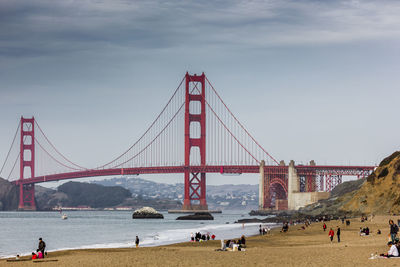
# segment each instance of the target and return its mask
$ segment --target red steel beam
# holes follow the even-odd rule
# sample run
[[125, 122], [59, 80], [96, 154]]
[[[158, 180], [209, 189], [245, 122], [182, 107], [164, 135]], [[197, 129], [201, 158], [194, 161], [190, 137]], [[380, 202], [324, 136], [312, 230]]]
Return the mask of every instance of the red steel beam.
[[[187, 171], [194, 173], [241, 173], [259, 173], [259, 165], [229, 165], [225, 166], [217, 165], [207, 165], [205, 166], [191, 166], [187, 167], [183, 166], [148, 167], [126, 168], [95, 170], [89, 170], [40, 176], [14, 181], [13, 183], [18, 185], [21, 184], [29, 184], [63, 180], [70, 179], [101, 176], [124, 175], [153, 174], [184, 173]], [[301, 171], [308, 167], [310, 171], [337, 170], [346, 170], [369, 171], [374, 170], [375, 166], [299, 166], [295, 168]], [[264, 166], [266, 171], [270, 170], [271, 171], [280, 170], [283, 168], [287, 169], [287, 166]], [[356, 175], [355, 173], [347, 175]]]

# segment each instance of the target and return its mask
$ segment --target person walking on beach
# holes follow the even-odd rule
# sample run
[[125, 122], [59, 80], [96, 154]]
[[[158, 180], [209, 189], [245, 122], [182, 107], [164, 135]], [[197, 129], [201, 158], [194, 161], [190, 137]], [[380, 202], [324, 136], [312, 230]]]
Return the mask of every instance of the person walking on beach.
[[136, 248], [138, 248], [139, 244], [139, 239], [137, 235], [135, 240]]
[[337, 233], [336, 231], [338, 243], [340, 243], [340, 238], [341, 230], [339, 226], [337, 228]]
[[323, 227], [324, 232], [325, 232], [327, 227], [325, 223], [324, 222]]
[[328, 234], [328, 235], [330, 238], [331, 244], [333, 242], [334, 232], [332, 228], [330, 228], [330, 230]]
[[389, 221], [390, 231], [390, 235], [393, 243], [394, 241], [395, 243], [395, 239], [397, 234], [399, 230], [398, 226], [395, 224], [394, 224], [393, 220], [390, 219]]
[[41, 237], [39, 238], [38, 251], [41, 251], [43, 256], [43, 259], [45, 254], [45, 249], [46, 245], [44, 241], [43, 241]]

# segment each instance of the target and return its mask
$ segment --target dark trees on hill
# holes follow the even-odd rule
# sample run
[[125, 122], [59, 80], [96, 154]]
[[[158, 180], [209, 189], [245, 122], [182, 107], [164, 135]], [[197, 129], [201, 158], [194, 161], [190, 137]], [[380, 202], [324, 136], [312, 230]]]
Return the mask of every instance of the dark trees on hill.
[[75, 182], [68, 182], [58, 187], [58, 191], [62, 192], [68, 195], [68, 206], [89, 206], [94, 208], [98, 208], [111, 207], [117, 205], [121, 203], [127, 198], [131, 197], [130, 191], [126, 189], [119, 186], [106, 187], [101, 185]]

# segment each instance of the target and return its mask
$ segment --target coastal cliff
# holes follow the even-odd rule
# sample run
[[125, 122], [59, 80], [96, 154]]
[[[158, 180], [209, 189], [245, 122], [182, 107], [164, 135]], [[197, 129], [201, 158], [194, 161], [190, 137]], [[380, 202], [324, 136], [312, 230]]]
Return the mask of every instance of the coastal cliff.
[[400, 214], [400, 151], [397, 151], [383, 160], [373, 173], [367, 178], [365, 183], [356, 191], [351, 199], [345, 203], [343, 203], [341, 210], [348, 212], [359, 212], [369, 214]]
[[348, 215], [375, 214], [400, 214], [400, 150], [384, 159], [371, 175], [364, 179], [342, 183], [334, 188], [330, 198], [307, 206], [299, 210], [299, 213], [313, 216], [322, 215], [339, 215], [337, 216]]

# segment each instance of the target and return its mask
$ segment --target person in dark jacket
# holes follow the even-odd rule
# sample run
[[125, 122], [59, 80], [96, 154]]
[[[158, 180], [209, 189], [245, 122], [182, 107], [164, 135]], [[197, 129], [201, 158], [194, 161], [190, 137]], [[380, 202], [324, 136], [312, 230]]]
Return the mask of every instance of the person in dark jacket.
[[46, 245], [45, 242], [41, 239], [43, 238], [39, 238], [38, 251], [41, 251], [44, 258]]
[[390, 234], [393, 244], [395, 241], [395, 239], [399, 229], [398, 230], [398, 226], [395, 224], [394, 224], [393, 220], [389, 220], [390, 230]]
[[246, 245], [246, 240], [244, 235], [242, 235], [240, 239], [241, 244], [244, 248]]
[[138, 248], [139, 244], [139, 239], [137, 235], [135, 240], [136, 248]]
[[341, 231], [340, 227], [337, 227], [337, 232], [336, 232], [338, 243], [340, 243], [340, 237]]

